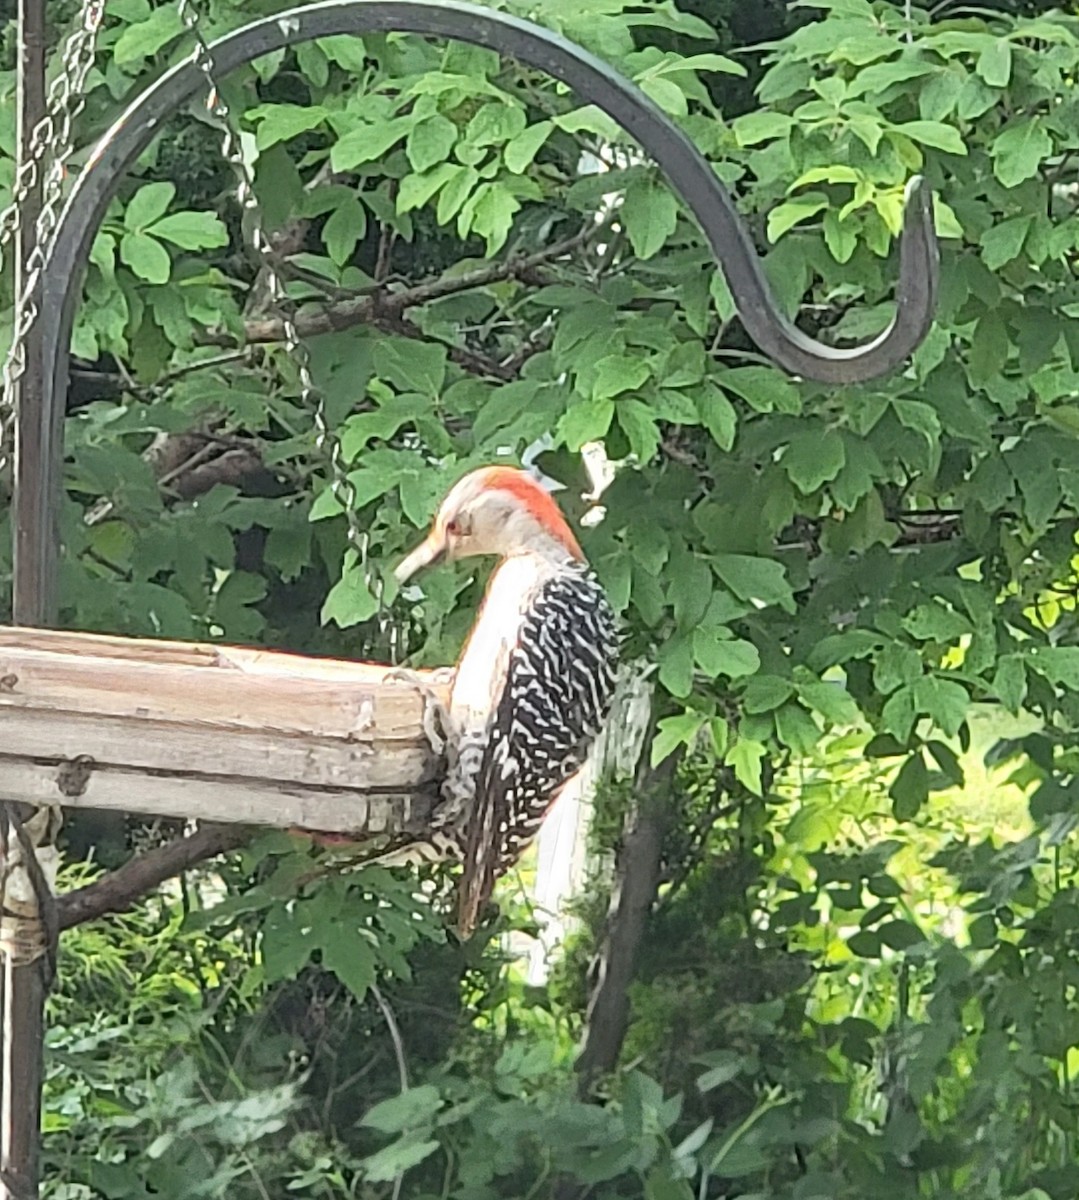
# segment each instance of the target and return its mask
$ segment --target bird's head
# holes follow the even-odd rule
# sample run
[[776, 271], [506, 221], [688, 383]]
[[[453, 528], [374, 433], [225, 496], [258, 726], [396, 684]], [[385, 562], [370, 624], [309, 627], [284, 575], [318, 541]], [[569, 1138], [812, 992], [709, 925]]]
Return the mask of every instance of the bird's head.
[[583, 559], [582, 551], [553, 497], [528, 473], [510, 466], [483, 467], [466, 475], [450, 490], [439, 508], [427, 537], [403, 560], [394, 573], [402, 583], [419, 570], [440, 561], [480, 555], [496, 555], [501, 557], [530, 552], [557, 558]]

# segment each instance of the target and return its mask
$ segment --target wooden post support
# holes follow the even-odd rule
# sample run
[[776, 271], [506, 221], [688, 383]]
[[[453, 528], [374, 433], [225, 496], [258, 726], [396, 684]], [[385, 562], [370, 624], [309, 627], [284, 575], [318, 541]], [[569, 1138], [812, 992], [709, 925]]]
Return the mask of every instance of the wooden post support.
[[[43, 956], [34, 959], [7, 953], [2, 956], [2, 1054], [0, 1058], [0, 1200], [34, 1200], [38, 1194], [41, 1089], [43, 1077], [44, 1006], [50, 981], [53, 948], [49, 946]], [[45, 0], [18, 0], [17, 146], [19, 166], [32, 158], [34, 136], [46, 110]], [[23, 419], [16, 426], [16, 455], [35, 461], [41, 449], [35, 441], [45, 406], [42, 323], [35, 320], [26, 331], [16, 328], [13, 337], [22, 338], [23, 369], [16, 385], [18, 409]], [[12, 506], [14, 564], [13, 611], [15, 621], [50, 619], [45, 611], [54, 599], [40, 589], [41, 579], [27, 570], [28, 540], [36, 536], [36, 517], [27, 528], [17, 498]], [[44, 163], [39, 162], [32, 182], [20, 202], [15, 278], [16, 297], [22, 297], [29, 286], [28, 267], [36, 243], [38, 218], [42, 208]], [[4, 873], [11, 864], [11, 842], [19, 816], [6, 802], [14, 798], [0, 791]], [[42, 279], [26, 299], [34, 310], [41, 308]], [[55, 510], [40, 515], [45, 523], [59, 519]], [[24, 883], [28, 856], [34, 852], [28, 846], [22, 855]], [[8, 889], [0, 886], [0, 903]], [[16, 304], [17, 325], [21, 306]], [[23, 497], [32, 506], [33, 496]]]
[[[0, 628], [0, 795], [17, 801], [286, 828], [293, 826], [333, 833], [374, 835], [421, 827], [435, 795], [438, 764], [423, 725], [429, 698], [411, 679], [394, 678], [388, 667], [232, 647], [130, 639], [55, 631]], [[416, 675], [431, 696], [445, 703], [447, 687], [422, 671]]]

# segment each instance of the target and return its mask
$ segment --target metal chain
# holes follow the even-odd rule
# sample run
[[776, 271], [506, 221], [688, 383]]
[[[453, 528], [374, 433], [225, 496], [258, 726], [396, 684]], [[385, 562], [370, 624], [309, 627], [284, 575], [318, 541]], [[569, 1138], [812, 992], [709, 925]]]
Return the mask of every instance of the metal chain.
[[34, 243], [27, 262], [20, 292], [14, 299], [11, 343], [3, 364], [0, 400], [0, 472], [6, 468], [10, 457], [10, 441], [16, 417], [16, 386], [25, 369], [24, 341], [38, 314], [32, 298], [40, 283], [48, 248], [62, 208], [66, 163], [73, 149], [74, 125], [86, 104], [86, 81], [95, 60], [98, 36], [104, 19], [105, 0], [86, 0], [81, 11], [81, 23], [67, 39], [61, 58], [61, 71], [48, 89], [45, 114], [31, 133], [28, 157], [19, 159], [11, 202], [0, 216], [0, 262], [11, 245], [17, 246], [23, 207], [36, 184], [44, 162], [49, 161], [43, 184], [42, 206], [36, 220]]
[[365, 583], [377, 603], [378, 629], [383, 636], [389, 628], [392, 647], [396, 647], [397, 629], [390, 627], [390, 615], [384, 601], [384, 582], [369, 560], [370, 536], [360, 523], [356, 502], [357, 494], [343, 458], [341, 443], [329, 426], [325, 397], [313, 380], [308, 349], [295, 326], [295, 304], [289, 299], [278, 265], [278, 255], [266, 232], [262, 212], [255, 189], [253, 169], [246, 159], [228, 104], [222, 96], [215, 75], [213, 56], [201, 29], [200, 16], [192, 0], [179, 0], [178, 13], [195, 43], [193, 60], [205, 77], [207, 85], [206, 108], [222, 132], [222, 154], [232, 167], [237, 179], [236, 196], [247, 222], [249, 242], [257, 255], [265, 277], [271, 307], [281, 321], [286, 352], [296, 365], [302, 406], [313, 413], [317, 449], [329, 464], [331, 492], [345, 514], [348, 546], [354, 552]]

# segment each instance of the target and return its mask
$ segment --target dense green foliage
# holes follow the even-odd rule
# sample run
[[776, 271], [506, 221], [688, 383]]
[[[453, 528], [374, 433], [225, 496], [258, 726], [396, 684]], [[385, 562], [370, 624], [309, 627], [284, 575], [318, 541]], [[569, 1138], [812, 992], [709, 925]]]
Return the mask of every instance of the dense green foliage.
[[[507, 885], [502, 917], [464, 948], [442, 930], [442, 879], [418, 897], [411, 876], [339, 869], [283, 836], [263, 837], [208, 878], [196, 873], [133, 915], [67, 935], [50, 1039], [46, 1194], [53, 1198], [496, 1197], [1071, 1200], [1079, 1190], [1077, 928], [1079, 485], [1079, 216], [1079, 19], [1029, 6], [909, 8], [893, 0], [747, 5], [666, 0], [515, 0], [497, 6], [543, 21], [615, 65], [680, 122], [739, 198], [783, 306], [824, 338], [864, 340], [888, 323], [904, 185], [918, 171], [937, 189], [944, 262], [938, 324], [907, 370], [869, 387], [830, 388], [790, 381], [749, 345], [694, 223], [620, 130], [544, 77], [482, 50], [399, 36], [327, 40], [261, 61], [225, 88], [303, 319], [331, 311], [336, 331], [307, 338], [313, 371], [352, 474], [373, 575], [351, 550], [292, 356], [277, 343], [243, 348], [267, 316], [265, 289], [244, 243], [232, 176], [201, 110], [178, 116], [124, 185], [97, 240], [75, 337], [63, 594], [70, 625], [388, 658], [391, 626], [419, 663], [453, 656], [483, 583], [473, 564], [434, 572], [405, 599], [387, 571], [456, 473], [548, 437], [541, 463], [576, 518], [586, 511], [580, 447], [598, 440], [621, 466], [583, 543], [625, 620], [631, 651], [655, 663], [659, 722], [650, 762], [679, 766], [659, 798], [667, 823], [661, 884], [640, 951], [621, 1066], [586, 1103], [571, 1074], [610, 878], [601, 868], [581, 906], [583, 927], [545, 990], [524, 986], [497, 936], [534, 922]], [[87, 143], [156, 72], [191, 49], [173, 3], [113, 0], [80, 134]], [[128, 853], [114, 828], [72, 825], [72, 878], [91, 843], [100, 862]], [[282, 4], [207, 0], [203, 28], [216, 33]], [[611, 850], [628, 796], [604, 796], [595, 849]], [[377, 575], [392, 619], [378, 623]], [[54, 4], [57, 37], [73, 5]]]

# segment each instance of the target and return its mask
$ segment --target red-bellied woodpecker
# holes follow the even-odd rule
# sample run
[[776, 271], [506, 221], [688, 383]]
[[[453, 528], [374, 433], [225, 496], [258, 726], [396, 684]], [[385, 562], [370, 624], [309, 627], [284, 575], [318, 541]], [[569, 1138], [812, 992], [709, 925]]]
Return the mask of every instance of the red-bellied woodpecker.
[[500, 875], [510, 868], [529, 844], [564, 785], [582, 768], [609, 712], [615, 684], [618, 642], [614, 613], [552, 495], [525, 471], [498, 466], [479, 469], [462, 478], [445, 497], [426, 539], [402, 561], [395, 574], [400, 582], [437, 560], [496, 554], [501, 560], [490, 578], [482, 606], [457, 664], [446, 717], [448, 769], [441, 803], [435, 814], [435, 836], [464, 859], [464, 872], [459, 894], [458, 925], [463, 935], [470, 934]]

